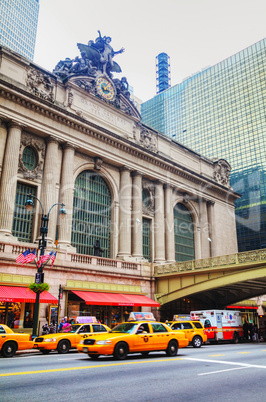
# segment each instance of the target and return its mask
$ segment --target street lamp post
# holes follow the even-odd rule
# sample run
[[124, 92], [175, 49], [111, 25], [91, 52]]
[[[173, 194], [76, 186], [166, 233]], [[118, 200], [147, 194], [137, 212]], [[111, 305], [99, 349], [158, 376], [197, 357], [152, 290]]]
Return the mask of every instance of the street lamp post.
[[[31, 194], [26, 195], [28, 198], [25, 204], [26, 210], [31, 211], [34, 206], [34, 202], [33, 202], [32, 198], [36, 199], [40, 204], [42, 212], [41, 219], [40, 236], [38, 249], [40, 252], [39, 258], [44, 255], [47, 244], [46, 238], [48, 231], [48, 226], [50, 213], [53, 207], [57, 205], [61, 205], [59, 212], [60, 217], [64, 217], [66, 215], [66, 211], [63, 203], [56, 203], [51, 206], [47, 214], [44, 214], [44, 210], [41, 201], [35, 196]], [[36, 299], [34, 307], [33, 322], [33, 329], [32, 336], [33, 338], [37, 336], [37, 332], [39, 311], [39, 305], [40, 295], [37, 291], [36, 295]], [[37, 272], [35, 278], [35, 283], [44, 283], [44, 276], [43, 269], [46, 264], [41, 262], [37, 267]]]
[[136, 219], [137, 223], [141, 224], [140, 225], [140, 262], [142, 259], [142, 223], [140, 219]]

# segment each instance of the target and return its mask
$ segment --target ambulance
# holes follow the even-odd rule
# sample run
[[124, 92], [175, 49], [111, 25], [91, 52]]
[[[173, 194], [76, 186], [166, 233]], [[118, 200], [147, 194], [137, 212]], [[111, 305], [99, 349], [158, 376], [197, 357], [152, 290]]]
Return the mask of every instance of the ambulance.
[[239, 340], [243, 338], [243, 325], [240, 311], [218, 310], [203, 310], [201, 311], [190, 311], [191, 320], [199, 320], [205, 328], [205, 332], [207, 336], [209, 342], [220, 341], [227, 340], [237, 344]]

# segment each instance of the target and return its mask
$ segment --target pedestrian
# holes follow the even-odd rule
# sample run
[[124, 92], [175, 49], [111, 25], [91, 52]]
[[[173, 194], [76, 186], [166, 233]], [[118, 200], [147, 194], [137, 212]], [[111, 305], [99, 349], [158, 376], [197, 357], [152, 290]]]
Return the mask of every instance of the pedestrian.
[[243, 332], [244, 338], [247, 342], [248, 340], [248, 336], [249, 328], [248, 323], [246, 320], [245, 323], [243, 325]]
[[58, 327], [58, 331], [61, 331], [63, 329], [63, 325], [64, 325], [66, 321], [65, 322], [65, 318], [63, 318], [59, 324]]
[[253, 339], [254, 333], [254, 326], [252, 322], [251, 321], [248, 325], [249, 329], [249, 335], [250, 341], [251, 341], [255, 340]]
[[48, 323], [47, 323], [43, 325], [42, 328], [42, 335], [46, 335], [50, 333], [50, 329], [48, 325]]
[[257, 324], [255, 324], [254, 327], [254, 340], [255, 342], [259, 342], [259, 332]]

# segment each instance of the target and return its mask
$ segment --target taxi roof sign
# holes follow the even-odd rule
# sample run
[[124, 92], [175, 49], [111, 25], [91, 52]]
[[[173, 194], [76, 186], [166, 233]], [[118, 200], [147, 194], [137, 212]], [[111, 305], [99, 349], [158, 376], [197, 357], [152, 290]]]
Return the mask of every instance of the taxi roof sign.
[[173, 317], [173, 321], [191, 320], [191, 318], [190, 314], [184, 314], [182, 315], [174, 315]]
[[81, 324], [88, 323], [97, 323], [97, 320], [95, 316], [77, 316], [76, 318], [76, 322]]
[[155, 319], [153, 313], [147, 312], [131, 312], [129, 316], [128, 322], [129, 321], [139, 321], [144, 320], [155, 321]]

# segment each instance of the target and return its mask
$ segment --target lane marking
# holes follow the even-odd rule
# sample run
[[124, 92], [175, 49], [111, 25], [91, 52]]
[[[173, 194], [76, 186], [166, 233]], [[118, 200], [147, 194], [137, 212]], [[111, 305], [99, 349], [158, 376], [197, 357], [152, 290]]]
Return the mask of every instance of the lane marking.
[[215, 371], [206, 373], [201, 373], [197, 375], [200, 376], [214, 374], [225, 372], [237, 370], [240, 370], [250, 368], [248, 367], [236, 367], [238, 368], [233, 368], [222, 370]]
[[208, 363], [216, 363], [221, 364], [234, 365], [243, 367], [247, 367], [260, 368], [266, 369], [266, 366], [261, 365], [249, 364], [242, 363], [236, 362], [225, 361], [219, 360], [205, 359], [187, 358], [182, 358], [183, 360], [187, 360], [203, 362]]
[[247, 352], [243, 351], [245, 352], [238, 352], [238, 354], [250, 354], [252, 352]]
[[42, 370], [30, 371], [22, 372], [8, 373], [0, 374], [0, 377], [4, 377], [22, 375], [37, 374], [46, 373], [59, 372], [77, 370], [82, 370], [96, 368], [109, 367], [114, 366], [129, 365], [138, 364], [155, 363], [169, 361], [184, 360], [181, 358], [171, 358], [169, 359], [152, 360], [148, 360], [140, 362], [129, 362], [106, 364], [94, 365], [78, 367], [61, 368], [57, 369], [52, 369]]
[[212, 354], [214, 355], [209, 355], [207, 356], [213, 357], [220, 356], [224, 356], [224, 354]]

